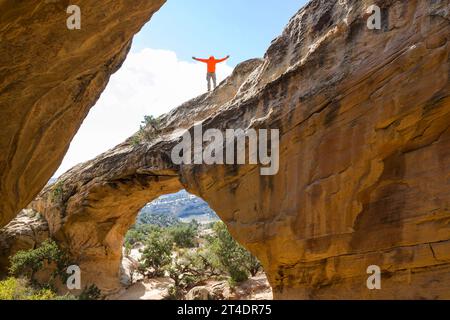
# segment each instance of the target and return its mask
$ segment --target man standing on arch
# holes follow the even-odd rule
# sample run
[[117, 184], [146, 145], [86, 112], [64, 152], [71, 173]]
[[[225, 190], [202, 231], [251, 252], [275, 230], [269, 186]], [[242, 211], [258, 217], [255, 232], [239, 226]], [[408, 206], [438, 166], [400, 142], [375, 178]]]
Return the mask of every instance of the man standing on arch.
[[211, 91], [211, 81], [212, 79], [214, 85], [214, 89], [215, 89], [217, 85], [216, 74], [216, 64], [224, 61], [228, 59], [230, 57], [229, 55], [225, 57], [226, 58], [216, 60], [214, 56], [210, 56], [209, 59], [202, 59], [194, 57], [192, 57], [194, 60], [202, 62], [207, 63], [207, 75], [208, 91]]

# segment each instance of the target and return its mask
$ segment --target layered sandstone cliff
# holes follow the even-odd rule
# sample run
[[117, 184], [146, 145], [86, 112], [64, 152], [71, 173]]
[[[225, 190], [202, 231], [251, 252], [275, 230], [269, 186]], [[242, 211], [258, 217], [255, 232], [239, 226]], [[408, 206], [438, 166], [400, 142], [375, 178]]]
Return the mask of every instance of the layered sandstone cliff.
[[104, 89], [110, 77], [120, 66], [125, 58], [130, 47], [132, 38], [166, 0], [137, 0], [75, 1], [81, 10], [81, 30], [71, 30], [67, 29], [66, 20], [71, 16], [66, 12], [70, 2], [59, 0], [46, 1], [38, 0], [25, 1], [0, 1], [0, 183], [0, 228], [6, 224], [41, 191], [60, 164], [72, 139], [85, 117]]
[[[313, 0], [291, 20], [281, 36], [272, 43], [263, 60], [253, 60], [240, 65], [231, 77], [214, 92], [194, 99], [161, 118], [157, 126], [147, 129], [149, 138], [138, 145], [131, 139], [91, 161], [75, 167], [42, 192], [30, 206], [47, 218], [50, 233], [72, 256], [82, 268], [84, 283], [94, 282], [105, 291], [114, 291], [118, 286], [120, 252], [124, 233], [132, 223], [140, 207], [160, 195], [184, 188], [206, 200], [228, 226], [233, 236], [261, 260], [277, 298], [450, 298], [450, 146], [449, 49], [450, 21], [449, 2], [445, 0], [373, 1], [382, 8], [382, 30], [369, 30], [366, 25], [368, 1], [352, 0]], [[280, 130], [280, 170], [276, 176], [261, 176], [257, 165], [174, 165], [169, 154], [184, 130], [191, 130], [196, 121], [203, 121], [204, 128], [226, 129], [231, 128], [268, 128]], [[382, 269], [382, 290], [368, 290], [366, 268], [376, 264]]]

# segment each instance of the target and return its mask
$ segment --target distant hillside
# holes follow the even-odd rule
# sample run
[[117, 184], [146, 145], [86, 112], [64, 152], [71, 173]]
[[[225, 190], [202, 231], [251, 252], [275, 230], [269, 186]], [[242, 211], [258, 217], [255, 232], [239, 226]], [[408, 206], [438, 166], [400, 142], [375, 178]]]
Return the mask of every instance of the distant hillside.
[[166, 216], [177, 218], [183, 221], [190, 221], [194, 219], [200, 222], [207, 222], [219, 220], [218, 216], [216, 214], [208, 205], [205, 201], [183, 190], [177, 193], [163, 196], [145, 206], [138, 215], [137, 222], [140, 223], [145, 223], [150, 220], [148, 216], [161, 215], [168, 215]]

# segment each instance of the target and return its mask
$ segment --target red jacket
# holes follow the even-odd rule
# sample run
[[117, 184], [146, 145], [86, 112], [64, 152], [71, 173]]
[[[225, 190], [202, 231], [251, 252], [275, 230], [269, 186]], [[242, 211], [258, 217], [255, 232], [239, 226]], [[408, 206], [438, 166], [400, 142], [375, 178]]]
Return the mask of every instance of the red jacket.
[[207, 72], [210, 73], [215, 73], [216, 71], [216, 64], [224, 61], [228, 59], [228, 57], [221, 59], [215, 59], [212, 55], [209, 59], [205, 59], [195, 58], [194, 59], [201, 62], [207, 63]]

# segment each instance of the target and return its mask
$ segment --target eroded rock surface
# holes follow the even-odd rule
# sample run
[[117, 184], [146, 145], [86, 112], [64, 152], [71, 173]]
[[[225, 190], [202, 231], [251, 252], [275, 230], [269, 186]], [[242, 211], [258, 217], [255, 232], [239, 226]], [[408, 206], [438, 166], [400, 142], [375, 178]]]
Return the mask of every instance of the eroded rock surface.
[[[242, 66], [212, 94], [206, 94], [185, 104], [161, 119], [158, 128], [148, 128], [150, 140], [137, 146], [131, 139], [93, 160], [74, 168], [60, 178], [56, 184], [45, 189], [31, 205], [47, 219], [51, 233], [77, 260], [82, 268], [85, 282], [94, 281], [101, 289], [113, 291], [118, 286], [121, 245], [124, 233], [133, 221], [140, 207], [157, 196], [184, 188], [206, 200], [228, 226], [233, 236], [261, 260], [274, 291], [274, 298], [334, 299], [351, 298], [450, 298], [450, 154], [449, 43], [450, 25], [448, 1], [375, 1], [382, 9], [382, 30], [369, 30], [366, 25], [368, 2], [356, 0], [314, 0], [292, 18], [282, 35], [273, 42], [262, 61], [253, 61]], [[204, 128], [272, 128], [280, 130], [280, 170], [276, 176], [261, 176], [256, 165], [174, 165], [170, 159], [170, 152], [184, 129], [192, 130], [192, 124], [202, 119]], [[366, 286], [368, 265], [378, 265], [382, 271], [382, 290], [368, 290]]]
[[104, 89], [111, 75], [120, 67], [130, 47], [132, 38], [166, 0], [116, 0], [94, 1], [80, 0], [75, 3], [81, 8], [81, 30], [69, 30], [66, 25], [68, 6], [73, 4], [66, 0], [28, 0], [26, 1], [0, 1], [0, 185], [0, 227], [5, 225], [41, 191], [60, 164], [73, 137], [84, 119]]

